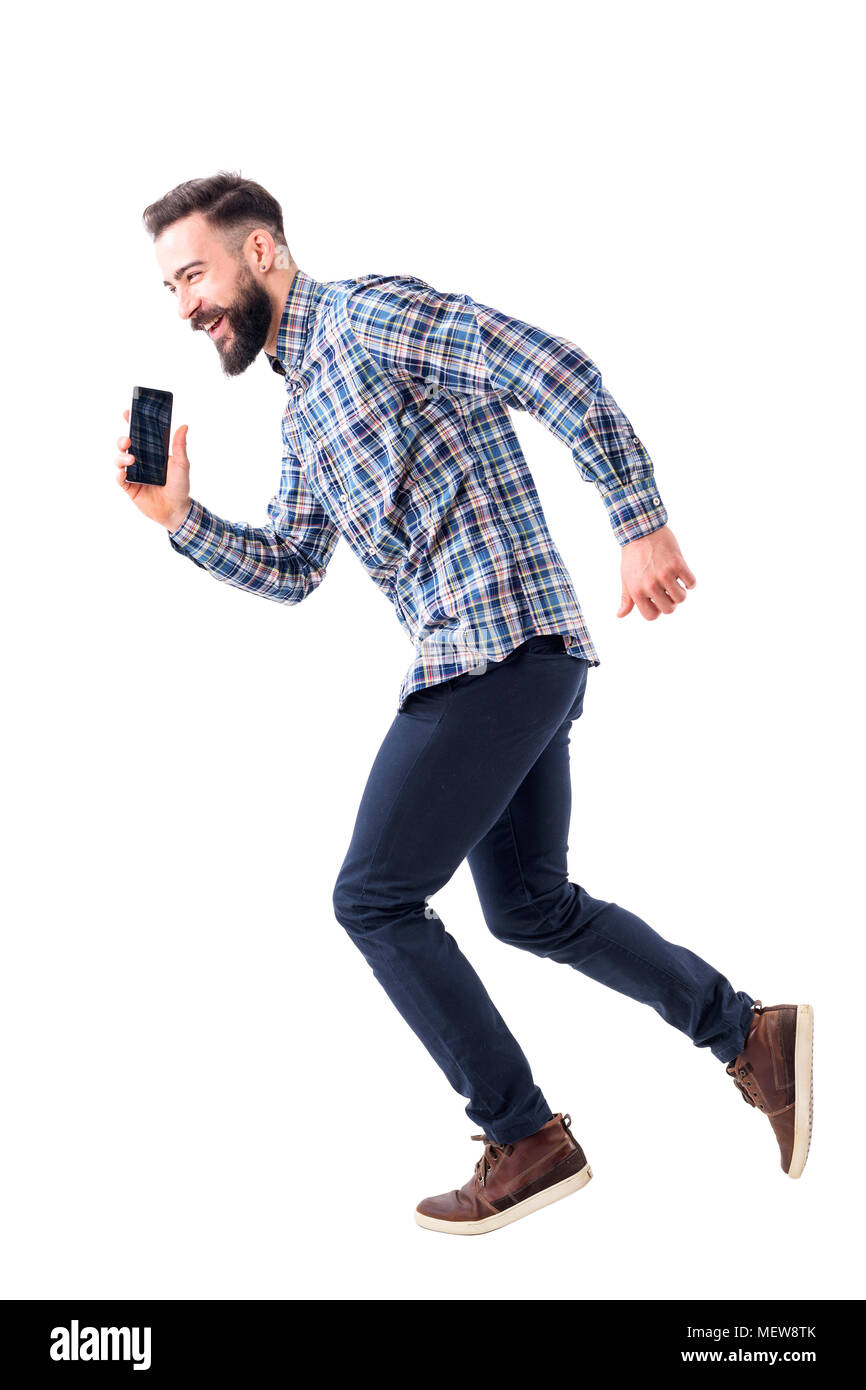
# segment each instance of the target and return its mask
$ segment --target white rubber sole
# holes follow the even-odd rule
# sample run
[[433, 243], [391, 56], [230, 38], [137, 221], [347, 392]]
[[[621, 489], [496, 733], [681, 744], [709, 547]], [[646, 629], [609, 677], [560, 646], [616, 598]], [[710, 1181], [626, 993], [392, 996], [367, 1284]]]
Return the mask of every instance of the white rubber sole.
[[474, 1235], [488, 1232], [514, 1222], [577, 1191], [588, 1183], [592, 1176], [592, 1171], [588, 1163], [577, 1174], [536, 1194], [515, 1206], [481, 1220], [470, 1222], [450, 1221], [428, 1216], [415, 1209], [415, 1221], [424, 1228], [457, 1235]]
[[814, 1025], [812, 1005], [797, 1005], [795, 1045], [795, 1096], [794, 1141], [788, 1177], [799, 1178], [803, 1171], [810, 1146], [813, 1112], [813, 1047]]

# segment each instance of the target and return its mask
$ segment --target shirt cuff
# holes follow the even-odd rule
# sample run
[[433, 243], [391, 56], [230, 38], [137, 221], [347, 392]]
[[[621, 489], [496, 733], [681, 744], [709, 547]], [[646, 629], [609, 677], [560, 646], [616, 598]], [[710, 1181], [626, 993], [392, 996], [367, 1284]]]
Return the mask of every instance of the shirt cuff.
[[651, 533], [667, 524], [668, 514], [652, 477], [642, 479], [638, 483], [611, 490], [602, 494], [610, 522], [618, 542], [621, 546]]
[[178, 552], [197, 559], [201, 558], [207, 550], [213, 552], [218, 530], [218, 520], [198, 501], [191, 499], [189, 509], [183, 522], [175, 531], [168, 533], [170, 544]]

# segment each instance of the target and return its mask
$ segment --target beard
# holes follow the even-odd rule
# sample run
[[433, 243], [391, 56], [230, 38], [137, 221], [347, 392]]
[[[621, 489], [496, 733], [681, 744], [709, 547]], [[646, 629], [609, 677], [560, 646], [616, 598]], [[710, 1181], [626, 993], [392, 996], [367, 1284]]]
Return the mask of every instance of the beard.
[[225, 319], [221, 337], [215, 340], [224, 374], [229, 377], [240, 375], [252, 364], [264, 347], [269, 335], [273, 313], [271, 300], [261, 283], [255, 279], [247, 266], [243, 264], [237, 293], [231, 307], [213, 306], [207, 317], [213, 317], [213, 309], [221, 311]]

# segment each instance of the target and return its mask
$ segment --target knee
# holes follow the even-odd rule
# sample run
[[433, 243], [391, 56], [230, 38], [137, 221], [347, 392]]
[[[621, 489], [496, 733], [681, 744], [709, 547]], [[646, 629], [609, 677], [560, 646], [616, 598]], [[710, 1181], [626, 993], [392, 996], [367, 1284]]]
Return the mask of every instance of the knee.
[[491, 934], [502, 943], [532, 950], [534, 942], [543, 920], [539, 911], [531, 901], [523, 904], [486, 904], [483, 908], [486, 925]]
[[352, 938], [357, 941], [374, 937], [405, 917], [408, 909], [401, 903], [394, 901], [375, 883], [368, 884], [363, 874], [356, 871], [348, 871], [344, 868], [340, 872], [332, 893], [332, 904], [335, 917]]
[[486, 925], [493, 936], [503, 943], [529, 951], [540, 956], [547, 956], [561, 944], [563, 934], [571, 929], [574, 903], [574, 888], [567, 882], [555, 891], [520, 902], [512, 900], [482, 904]]
[[411, 927], [417, 928], [419, 922], [429, 918], [438, 919], [438, 914], [427, 904], [427, 900], [408, 892], [399, 892], [367, 876], [367, 872], [348, 871], [344, 868], [340, 872], [332, 893], [332, 905], [336, 919], [356, 942], [373, 942], [392, 938], [394, 933]]
[[359, 933], [361, 929], [360, 915], [361, 911], [360, 901], [361, 893], [355, 888], [347, 875], [341, 872], [334, 886], [332, 897], [332, 904], [334, 913], [337, 920], [350, 935]]

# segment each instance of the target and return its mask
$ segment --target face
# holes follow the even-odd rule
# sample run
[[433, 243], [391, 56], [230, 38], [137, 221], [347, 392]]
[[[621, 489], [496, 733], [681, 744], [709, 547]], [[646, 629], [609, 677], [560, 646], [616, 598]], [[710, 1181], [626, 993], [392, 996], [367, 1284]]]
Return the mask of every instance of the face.
[[218, 232], [209, 226], [201, 214], [194, 214], [166, 228], [155, 243], [157, 258], [168, 292], [176, 299], [180, 317], [190, 323], [195, 332], [207, 332], [217, 349], [224, 374], [231, 377], [244, 372], [261, 352], [269, 337], [274, 310], [268, 292], [255, 278], [242, 252], [239, 259], [232, 255]]

